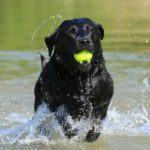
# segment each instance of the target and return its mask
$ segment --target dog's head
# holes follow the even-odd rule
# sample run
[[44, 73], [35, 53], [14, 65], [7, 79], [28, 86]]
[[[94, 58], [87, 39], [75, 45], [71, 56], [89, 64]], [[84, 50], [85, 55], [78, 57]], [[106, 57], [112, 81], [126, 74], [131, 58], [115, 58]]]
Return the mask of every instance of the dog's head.
[[52, 35], [48, 36], [45, 38], [45, 42], [47, 46], [49, 51], [50, 56], [54, 47], [54, 51], [55, 49], [54, 55], [55, 59], [60, 63], [62, 63], [66, 68], [74, 70], [79, 69], [84, 71], [88, 71], [91, 67], [91, 63], [85, 63], [81, 64], [75, 60], [74, 55], [74, 54], [78, 53], [83, 50], [86, 50], [92, 53], [93, 53], [93, 57], [91, 61], [95, 59], [96, 59], [101, 52], [101, 47], [100, 40], [102, 40], [104, 36], [104, 31], [102, 26], [91, 20], [87, 18], [78, 18], [80, 19], [67, 20], [61, 23], [60, 25]]

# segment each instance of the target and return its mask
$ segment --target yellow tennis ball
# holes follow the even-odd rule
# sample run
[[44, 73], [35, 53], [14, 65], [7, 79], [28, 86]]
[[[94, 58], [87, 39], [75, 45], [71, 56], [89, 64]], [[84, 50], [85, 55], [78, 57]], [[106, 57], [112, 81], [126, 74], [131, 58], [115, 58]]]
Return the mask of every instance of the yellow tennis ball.
[[76, 54], [74, 54], [74, 57], [76, 61], [81, 63], [85, 61], [88, 62], [90, 62], [91, 58], [92, 60], [93, 55], [94, 54], [86, 50], [82, 50], [82, 51]]

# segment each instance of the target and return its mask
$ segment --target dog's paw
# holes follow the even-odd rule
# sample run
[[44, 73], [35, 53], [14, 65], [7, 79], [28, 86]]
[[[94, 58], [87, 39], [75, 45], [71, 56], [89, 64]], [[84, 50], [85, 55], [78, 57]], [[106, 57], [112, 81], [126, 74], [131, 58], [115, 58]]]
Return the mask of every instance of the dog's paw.
[[85, 141], [89, 142], [93, 142], [93, 141], [97, 140], [100, 134], [101, 133], [96, 133], [92, 130], [90, 130], [87, 134], [87, 135], [85, 139]]

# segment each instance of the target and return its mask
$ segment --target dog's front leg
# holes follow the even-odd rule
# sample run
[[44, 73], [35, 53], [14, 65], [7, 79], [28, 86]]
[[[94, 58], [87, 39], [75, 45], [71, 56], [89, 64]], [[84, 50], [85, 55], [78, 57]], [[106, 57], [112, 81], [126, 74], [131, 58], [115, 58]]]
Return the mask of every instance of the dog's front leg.
[[68, 121], [64, 120], [61, 118], [61, 120], [59, 120], [59, 122], [62, 126], [63, 127], [64, 135], [68, 138], [70, 138], [76, 135], [77, 135], [78, 130], [76, 129], [72, 129], [72, 127], [70, 123]]
[[103, 104], [105, 105], [98, 106], [95, 108], [93, 108], [93, 110], [91, 118], [92, 121], [91, 130], [89, 130], [86, 136], [85, 141], [89, 142], [93, 142], [93, 141], [97, 140], [100, 135], [100, 132], [102, 128], [102, 122], [105, 118], [106, 117], [109, 104]]
[[77, 135], [78, 130], [76, 129], [72, 129], [72, 127], [68, 120], [68, 116], [67, 109], [64, 105], [59, 107], [58, 108], [56, 113], [56, 117], [60, 125], [62, 126], [64, 134], [67, 138], [70, 138], [76, 135]]
[[100, 135], [101, 123], [101, 119], [100, 115], [94, 114], [96, 113], [95, 110], [92, 112], [91, 121], [92, 119], [91, 123], [92, 122], [91, 126], [91, 130], [89, 130], [86, 136], [85, 141], [89, 142], [93, 142], [93, 141], [97, 140]]

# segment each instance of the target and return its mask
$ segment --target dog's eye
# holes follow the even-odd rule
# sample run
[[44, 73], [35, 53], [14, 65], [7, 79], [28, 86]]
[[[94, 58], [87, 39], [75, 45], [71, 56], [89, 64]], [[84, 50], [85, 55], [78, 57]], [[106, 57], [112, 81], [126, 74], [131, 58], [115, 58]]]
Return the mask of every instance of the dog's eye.
[[84, 30], [88, 33], [93, 31], [93, 28], [89, 25], [85, 25], [84, 28]]
[[69, 28], [68, 32], [75, 35], [77, 32], [77, 28], [74, 26], [73, 26]]
[[85, 26], [87, 27], [85, 28], [87, 32], [90, 32], [90, 27], [89, 26]]

